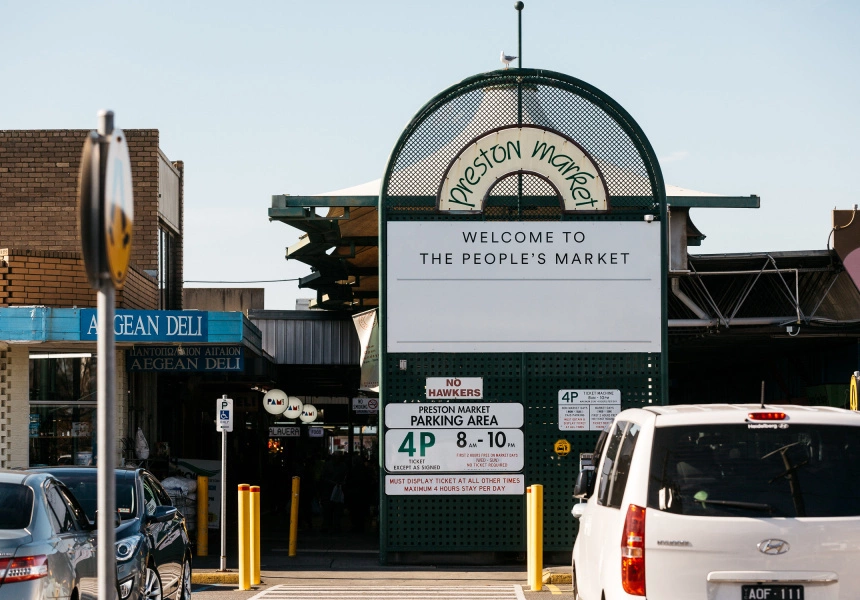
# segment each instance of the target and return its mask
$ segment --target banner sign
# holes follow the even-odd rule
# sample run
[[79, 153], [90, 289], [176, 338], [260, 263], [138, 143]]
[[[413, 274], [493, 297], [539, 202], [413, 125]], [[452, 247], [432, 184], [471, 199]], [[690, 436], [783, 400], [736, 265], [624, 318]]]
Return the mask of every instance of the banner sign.
[[360, 379], [359, 390], [366, 391], [379, 392], [379, 334], [377, 309], [367, 311], [353, 315], [353, 321], [357, 331], [361, 348], [360, 361]]
[[[114, 319], [114, 333], [116, 342], [208, 342], [208, 311], [117, 310]], [[80, 309], [80, 340], [97, 340], [97, 309]]]
[[419, 429], [389, 429], [385, 435], [385, 468], [390, 472], [463, 472], [486, 471], [502, 472], [523, 470], [524, 461], [524, 437], [521, 429], [495, 429], [491, 430], [477, 429], [462, 430], [448, 429], [425, 430]]
[[453, 160], [443, 178], [437, 198], [437, 206], [440, 211], [481, 212], [486, 198], [495, 184], [508, 175], [519, 172], [535, 174], [552, 186], [561, 198], [565, 212], [607, 211], [609, 194], [599, 169], [586, 152], [574, 141], [546, 128], [532, 125], [518, 125], [494, 130], [473, 141]]
[[611, 352], [660, 352], [662, 334], [660, 225], [643, 221], [478, 222], [474, 221], [396, 221], [387, 223], [387, 307], [386, 336], [388, 353]]
[[269, 438], [284, 437], [301, 437], [301, 432], [299, 427], [273, 426], [269, 426]]
[[385, 476], [385, 494], [390, 495], [524, 495], [524, 475], [520, 474], [454, 474], [450, 475]]
[[244, 349], [240, 346], [215, 345], [215, 346], [138, 346], [127, 350], [126, 359], [126, 367], [128, 371], [176, 372], [181, 371], [208, 372], [244, 372]]
[[602, 431], [611, 424], [621, 408], [621, 390], [605, 389], [607, 390], [558, 390], [559, 429], [563, 431]]
[[496, 427], [507, 428], [521, 428], [524, 423], [524, 412], [522, 404], [516, 403], [392, 403], [385, 406], [385, 426], [391, 428], [470, 428]]

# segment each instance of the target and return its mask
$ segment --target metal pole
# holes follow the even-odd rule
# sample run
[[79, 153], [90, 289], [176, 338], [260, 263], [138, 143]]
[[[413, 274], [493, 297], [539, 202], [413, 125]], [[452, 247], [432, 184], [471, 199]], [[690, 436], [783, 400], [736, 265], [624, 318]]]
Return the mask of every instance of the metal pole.
[[[115, 540], [116, 499], [115, 495], [116, 441], [115, 437], [116, 423], [116, 384], [115, 373], [116, 367], [114, 325], [115, 303], [115, 289], [108, 273], [103, 273], [97, 296], [97, 440], [98, 447], [97, 466], [97, 496], [97, 549], [98, 598], [105, 600], [117, 598]], [[106, 137], [113, 132], [113, 113], [109, 111], [99, 111], [99, 134]], [[98, 185], [98, 193], [103, 194], [102, 186]]]
[[515, 6], [516, 11], [517, 9], [518, 15], [518, 68], [522, 68], [522, 11], [524, 7], [524, 2], [517, 2]]
[[226, 525], [227, 465], [226, 457], [227, 455], [227, 430], [222, 430], [222, 451], [221, 486], [221, 513], [220, 520], [221, 534], [220, 557], [220, 571], [226, 571]]

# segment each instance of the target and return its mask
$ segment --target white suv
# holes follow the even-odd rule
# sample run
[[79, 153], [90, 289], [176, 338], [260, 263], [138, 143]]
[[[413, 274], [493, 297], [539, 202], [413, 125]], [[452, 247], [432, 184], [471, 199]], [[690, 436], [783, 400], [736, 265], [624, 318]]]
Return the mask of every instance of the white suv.
[[653, 600], [807, 600], [860, 598], [860, 413], [826, 407], [735, 405], [683, 405], [624, 410], [601, 437], [593, 458], [596, 471], [581, 471], [573, 496], [588, 501], [574, 505], [573, 514], [581, 520], [572, 555], [574, 598], [588, 600], [646, 598]]

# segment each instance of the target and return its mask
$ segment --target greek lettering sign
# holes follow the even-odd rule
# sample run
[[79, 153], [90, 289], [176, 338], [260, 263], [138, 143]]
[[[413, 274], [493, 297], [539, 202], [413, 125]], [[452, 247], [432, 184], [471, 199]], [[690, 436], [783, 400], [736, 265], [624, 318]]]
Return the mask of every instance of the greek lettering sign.
[[392, 428], [402, 428], [406, 429], [419, 427], [424, 428], [481, 428], [485, 427], [518, 428], [522, 427], [524, 422], [523, 406], [518, 403], [392, 403], [385, 406], [385, 426]]
[[385, 467], [390, 472], [463, 472], [486, 471], [505, 472], [522, 470], [524, 462], [524, 437], [521, 429], [470, 429], [466, 430], [444, 429], [391, 429], [385, 433]]
[[454, 378], [440, 377], [427, 377], [425, 391], [427, 399], [442, 398], [472, 398], [479, 399], [483, 398], [483, 378], [479, 377]]
[[601, 431], [610, 425], [620, 411], [621, 399], [621, 390], [560, 390], [558, 394], [559, 416], [559, 429], [563, 431]]
[[154, 372], [175, 372], [182, 371], [205, 372], [244, 372], [244, 349], [240, 346], [215, 345], [211, 346], [139, 346], [128, 349], [126, 357], [126, 366], [128, 371], [141, 372], [147, 371]]
[[[475, 222], [471, 221], [401, 221], [387, 223], [387, 352], [451, 352], [659, 352], [661, 347], [661, 279], [660, 226], [642, 221]], [[540, 302], [540, 310], [529, 310]], [[558, 301], [541, 302], [549, 297]]]
[[599, 168], [576, 142], [558, 133], [539, 126], [522, 125], [498, 129], [485, 134], [466, 147], [452, 162], [443, 178], [437, 198], [437, 206], [440, 211], [482, 212], [485, 199], [496, 182], [513, 173], [522, 172], [537, 175], [551, 185], [562, 199], [564, 212], [608, 211], [608, 192]]
[[520, 474], [454, 474], [450, 475], [420, 475], [406, 476], [390, 475], [385, 478], [385, 494], [390, 495], [451, 495], [455, 496], [466, 495], [522, 495], [524, 491], [524, 476]]
[[[208, 338], [208, 311], [155, 311], [133, 310], [117, 310], [114, 319], [114, 333], [116, 342], [206, 342]], [[97, 340], [97, 309], [80, 309], [80, 340]]]

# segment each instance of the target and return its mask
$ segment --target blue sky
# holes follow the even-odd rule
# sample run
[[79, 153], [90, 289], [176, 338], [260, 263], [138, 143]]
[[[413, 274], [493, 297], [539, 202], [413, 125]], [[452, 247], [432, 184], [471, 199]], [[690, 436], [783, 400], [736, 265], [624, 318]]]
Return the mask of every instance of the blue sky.
[[[109, 2], [0, 0], [0, 129], [95, 128], [99, 108], [114, 109], [119, 128], [159, 128], [162, 150], [173, 160], [185, 160], [185, 276], [186, 280], [237, 281], [296, 278], [310, 273], [304, 264], [284, 261], [284, 249], [298, 240], [300, 231], [267, 219], [272, 194], [316, 194], [378, 179], [405, 123], [435, 94], [471, 74], [500, 69], [499, 52], [516, 53], [517, 23], [513, 0], [204, 2], [122, 1]], [[825, 249], [834, 207], [848, 209], [860, 201], [855, 185], [860, 168], [860, 2], [823, 0], [621, 1], [525, 0], [522, 66], [558, 71], [584, 80], [612, 96], [639, 122], [659, 156], [667, 183], [727, 195], [761, 195], [761, 210], [693, 209], [692, 220], [708, 237], [696, 253]], [[266, 285], [266, 309], [289, 309], [314, 293], [289, 282]]]

